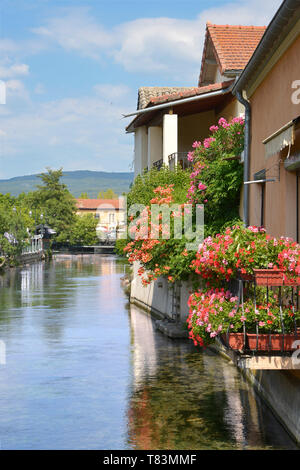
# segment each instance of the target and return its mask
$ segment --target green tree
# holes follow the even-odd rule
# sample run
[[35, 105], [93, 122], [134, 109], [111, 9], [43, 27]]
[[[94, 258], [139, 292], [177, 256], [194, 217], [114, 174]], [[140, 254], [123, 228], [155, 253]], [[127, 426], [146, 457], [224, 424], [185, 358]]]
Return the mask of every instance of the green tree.
[[147, 172], [136, 177], [128, 194], [127, 195], [127, 204], [129, 208], [133, 204], [142, 204], [146, 205], [150, 204], [150, 201], [154, 196], [153, 190], [159, 186], [164, 186], [172, 184], [174, 185], [174, 192], [173, 196], [176, 203], [186, 203], [186, 195], [190, 181], [190, 170], [184, 170], [178, 166], [173, 172], [167, 167], [163, 167], [159, 170], [153, 168]]
[[89, 197], [87, 193], [88, 192], [82, 192], [80, 195], [80, 199], [89, 199]]
[[72, 232], [70, 236], [70, 243], [73, 245], [94, 245], [98, 243], [98, 238], [96, 233], [96, 229], [98, 222], [92, 214], [86, 214], [82, 216], [76, 216], [76, 221], [73, 227]]
[[60, 179], [62, 176], [62, 168], [54, 170], [47, 168], [47, 172], [40, 175], [39, 176], [43, 183], [42, 185], [37, 185], [38, 190], [33, 193], [33, 201], [34, 207], [42, 211], [44, 215], [44, 220], [57, 232], [56, 239], [59, 242], [65, 242], [69, 240], [73, 226], [76, 221], [76, 208], [74, 198], [67, 188], [65, 184], [61, 183]]
[[97, 198], [100, 199], [117, 199], [118, 197], [118, 196], [114, 191], [114, 190], [109, 188], [105, 191], [100, 191], [98, 194]]
[[[11, 264], [15, 262], [17, 257], [21, 254], [22, 249], [34, 228], [34, 221], [30, 216], [28, 208], [20, 205], [20, 201], [16, 198], [12, 197], [8, 194], [4, 195], [0, 194], [0, 244], [1, 250], [9, 259]], [[3, 234], [8, 233], [9, 239]]]

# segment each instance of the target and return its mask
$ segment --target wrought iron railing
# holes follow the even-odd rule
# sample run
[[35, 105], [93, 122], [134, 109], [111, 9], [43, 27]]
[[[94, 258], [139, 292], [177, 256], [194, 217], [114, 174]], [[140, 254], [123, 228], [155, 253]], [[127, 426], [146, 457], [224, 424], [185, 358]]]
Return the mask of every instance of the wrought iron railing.
[[188, 153], [186, 152], [175, 152], [177, 153], [173, 153], [168, 156], [169, 161], [169, 165], [172, 169], [173, 168], [177, 165], [179, 165], [184, 169], [188, 168], [192, 166], [192, 164], [188, 159], [187, 157]]
[[160, 159], [153, 163], [153, 167], [157, 169], [158, 170], [160, 170], [163, 164], [163, 159]]

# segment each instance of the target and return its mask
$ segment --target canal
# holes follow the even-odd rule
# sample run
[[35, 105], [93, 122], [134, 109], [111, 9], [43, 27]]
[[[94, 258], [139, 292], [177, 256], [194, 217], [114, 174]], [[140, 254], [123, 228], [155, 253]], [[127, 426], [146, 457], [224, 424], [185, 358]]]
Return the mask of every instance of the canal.
[[294, 449], [295, 445], [281, 426], [236, 370], [223, 359], [207, 351], [202, 353], [190, 342], [170, 340], [155, 330], [153, 319], [135, 306], [129, 306], [120, 281], [126, 267], [123, 261], [112, 256], [90, 255], [57, 255], [50, 263], [39, 263], [13, 270], [0, 277], [0, 343], [6, 346], [6, 364], [0, 364], [0, 444], [2, 449], [254, 449]]

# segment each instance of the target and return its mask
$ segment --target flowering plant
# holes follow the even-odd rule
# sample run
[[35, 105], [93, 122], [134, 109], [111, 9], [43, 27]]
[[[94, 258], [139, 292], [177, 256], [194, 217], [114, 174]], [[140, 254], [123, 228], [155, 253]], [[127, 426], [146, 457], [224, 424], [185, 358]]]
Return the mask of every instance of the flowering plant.
[[222, 158], [234, 157], [238, 155], [242, 152], [244, 145], [244, 118], [240, 117], [236, 117], [229, 122], [224, 118], [220, 118], [217, 125], [212, 125], [210, 128], [211, 136], [204, 139], [202, 143], [199, 141], [194, 142], [192, 146], [193, 150], [188, 155], [188, 160], [192, 162], [198, 161], [200, 160], [211, 161], [215, 160], [216, 156]]
[[195, 345], [199, 344], [201, 346], [210, 342], [218, 335], [223, 332], [226, 331], [229, 315], [234, 315], [234, 308], [237, 301], [237, 297], [232, 296], [230, 291], [226, 291], [222, 288], [220, 289], [216, 288], [208, 291], [199, 291], [192, 294], [189, 298], [188, 304], [190, 313], [187, 320], [190, 338], [194, 341]]
[[187, 320], [190, 338], [193, 339], [194, 343], [202, 346], [213, 341], [216, 336], [227, 332], [234, 333], [243, 331], [243, 326], [245, 325], [247, 333], [255, 333], [258, 327], [259, 333], [283, 333], [282, 326], [283, 323], [285, 333], [294, 332], [295, 322], [300, 320], [300, 312], [295, 310], [290, 299], [283, 305], [281, 313], [276, 294], [270, 291], [267, 299], [265, 290], [261, 289], [257, 289], [257, 298], [255, 303], [249, 295], [242, 307], [238, 302], [238, 298], [234, 296], [228, 291], [216, 288], [206, 291], [199, 291], [192, 294], [189, 299], [189, 316]]
[[194, 142], [193, 147], [193, 151], [189, 152], [188, 159], [193, 162], [193, 168], [190, 177], [190, 186], [188, 190], [187, 197], [188, 201], [194, 203], [200, 203], [205, 205], [206, 233], [215, 233], [221, 229], [226, 222], [239, 220], [239, 213], [240, 191], [243, 175], [243, 168], [237, 156], [240, 155], [243, 149], [244, 127], [244, 122], [243, 118], [235, 118], [228, 123], [223, 117], [218, 121], [218, 126], [211, 126], [210, 131], [213, 134], [202, 142]]
[[283, 238], [277, 239], [266, 234], [265, 229], [252, 226], [245, 228], [239, 226], [235, 226], [231, 228], [227, 228], [225, 232], [214, 237], [207, 237], [199, 248], [195, 258], [192, 262], [191, 266], [195, 272], [208, 281], [219, 282], [225, 279], [228, 281], [233, 278], [237, 278], [241, 274], [248, 274], [252, 275], [254, 269], [265, 268], [281, 269], [287, 272], [290, 278], [299, 276], [300, 268], [300, 246], [288, 238]]
[[[171, 212], [170, 225], [162, 223], [162, 214], [158, 215], [158, 223], [152, 217], [151, 205], [147, 205], [140, 214], [137, 220], [133, 221], [133, 217], [131, 217], [131, 226], [129, 230], [134, 237], [124, 248], [124, 253], [126, 253], [130, 263], [137, 261], [142, 265], [137, 272], [142, 278], [143, 285], [146, 285], [155, 280], [159, 277], [165, 275], [169, 282], [173, 282], [177, 279], [182, 279], [186, 276], [190, 276], [190, 264], [196, 252], [188, 252], [185, 247], [186, 241], [184, 237], [180, 239], [174, 238], [174, 218], [183, 216], [185, 209], [184, 204], [177, 204], [177, 211]], [[150, 200], [150, 204], [155, 204], [159, 206], [168, 205], [174, 202], [174, 184], [161, 185], [153, 189], [153, 196]], [[155, 238], [152, 237], [155, 232]]]

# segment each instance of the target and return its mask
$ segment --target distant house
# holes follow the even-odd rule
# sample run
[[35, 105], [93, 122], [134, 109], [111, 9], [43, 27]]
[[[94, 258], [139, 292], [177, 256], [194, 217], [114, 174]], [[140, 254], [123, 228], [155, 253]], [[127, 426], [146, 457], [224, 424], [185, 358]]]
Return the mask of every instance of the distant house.
[[299, 241], [300, 221], [299, 207], [300, 203], [299, 179], [300, 169], [300, 68], [299, 64], [300, 50], [300, 7], [299, 0], [285, 0], [271, 22], [247, 66], [244, 70], [234, 88], [234, 92], [247, 98], [249, 103], [247, 112], [250, 123], [245, 150], [245, 179], [244, 183], [245, 201], [245, 214], [246, 222], [252, 225], [264, 226], [269, 234], [276, 236], [289, 236]]
[[98, 221], [97, 231], [110, 232], [115, 231], [122, 228], [126, 221], [125, 211], [126, 207], [122, 197], [118, 199], [76, 199], [77, 215], [92, 214]]
[[221, 116], [229, 120], [244, 113], [244, 108], [232, 93], [232, 88], [235, 80], [243, 70], [265, 31], [265, 27], [245, 26], [217, 25], [207, 23], [205, 40], [198, 86], [194, 87], [141, 87], [138, 92], [137, 110], [125, 116], [135, 116], [131, 123], [125, 128], [128, 133], [134, 133], [134, 166], [135, 176], [152, 167], [160, 168], [164, 164], [171, 167], [179, 163], [184, 167], [188, 164], [186, 156], [194, 141], [203, 139], [208, 136], [210, 126], [215, 123]]

